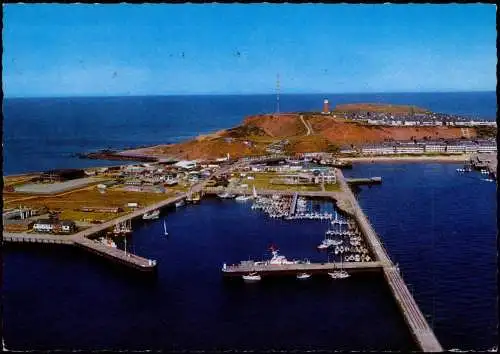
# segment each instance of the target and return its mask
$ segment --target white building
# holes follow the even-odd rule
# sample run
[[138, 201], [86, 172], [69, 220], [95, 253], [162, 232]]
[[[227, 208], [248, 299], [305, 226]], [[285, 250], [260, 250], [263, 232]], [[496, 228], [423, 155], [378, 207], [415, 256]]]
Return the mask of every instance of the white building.
[[392, 154], [396, 153], [394, 147], [390, 146], [373, 146], [371, 147], [363, 147], [361, 150], [362, 154], [382, 155]]
[[344, 148], [346, 149], [341, 149], [340, 152], [342, 154], [354, 154], [358, 152], [354, 149], [348, 148]]
[[442, 144], [426, 144], [424, 150], [428, 153], [445, 153], [446, 151], [446, 145]]
[[478, 149], [477, 149], [479, 153], [497, 152], [497, 146], [495, 145], [479, 145]]
[[415, 145], [414, 143], [414, 146], [410, 145], [404, 146], [396, 146], [396, 153], [401, 154], [423, 154], [424, 152], [424, 148], [423, 146]]
[[463, 144], [459, 145], [448, 145], [447, 148], [447, 152], [450, 153], [464, 153], [465, 151], [465, 145], [461, 145]]
[[53, 231], [55, 222], [51, 220], [45, 219], [40, 219], [35, 222], [33, 226], [33, 230], [37, 232], [51, 232]]
[[195, 160], [181, 160], [174, 164], [175, 167], [177, 167], [185, 169], [192, 169], [196, 167], [197, 165], [197, 161]]

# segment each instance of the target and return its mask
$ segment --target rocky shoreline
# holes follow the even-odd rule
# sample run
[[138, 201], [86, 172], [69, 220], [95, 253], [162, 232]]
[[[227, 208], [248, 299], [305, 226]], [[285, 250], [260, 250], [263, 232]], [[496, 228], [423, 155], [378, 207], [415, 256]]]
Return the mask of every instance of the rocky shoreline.
[[150, 156], [138, 155], [130, 155], [123, 152], [118, 152], [113, 150], [109, 150], [101, 150], [96, 152], [84, 153], [77, 154], [78, 158], [85, 159], [111, 160], [114, 161], [128, 161], [149, 162], [157, 162], [158, 158]]

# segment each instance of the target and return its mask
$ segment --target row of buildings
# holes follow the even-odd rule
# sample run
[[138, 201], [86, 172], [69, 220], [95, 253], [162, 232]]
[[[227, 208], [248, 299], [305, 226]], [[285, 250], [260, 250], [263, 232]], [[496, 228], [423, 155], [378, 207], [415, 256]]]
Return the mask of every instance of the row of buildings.
[[397, 126], [452, 126], [463, 127], [486, 126], [496, 127], [496, 121], [492, 121], [468, 119], [456, 115], [452, 115], [441, 113], [433, 113], [429, 112], [425, 113], [396, 113], [374, 112], [352, 112], [345, 115], [346, 118], [372, 125]]
[[[243, 169], [244, 172], [252, 172], [256, 173], [263, 172], [269, 172], [276, 173], [276, 177], [270, 180], [270, 184], [280, 184], [295, 185], [299, 184], [304, 185], [310, 184], [311, 185], [324, 183], [325, 184], [335, 184], [336, 180], [335, 169], [330, 167], [308, 165], [306, 159], [302, 160], [295, 160], [287, 162], [283, 161], [277, 164], [271, 164], [263, 163], [253, 164]], [[251, 176], [246, 177], [251, 179]]]
[[356, 154], [377, 155], [400, 154], [424, 154], [428, 153], [451, 154], [474, 153], [488, 153], [497, 152], [497, 147], [496, 142], [488, 141], [477, 142], [466, 141], [448, 144], [441, 142], [417, 143], [412, 142], [373, 144], [367, 145], [357, 148], [348, 147], [348, 148], [341, 149], [340, 154]]

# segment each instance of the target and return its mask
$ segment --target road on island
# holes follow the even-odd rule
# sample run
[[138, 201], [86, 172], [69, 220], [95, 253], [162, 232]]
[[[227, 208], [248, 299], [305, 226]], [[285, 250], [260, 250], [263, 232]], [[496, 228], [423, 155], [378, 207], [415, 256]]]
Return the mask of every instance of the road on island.
[[305, 127], [306, 127], [307, 131], [306, 136], [308, 136], [312, 134], [313, 133], [312, 128], [308, 123], [306, 123], [305, 119], [304, 121], [303, 115], [300, 115], [300, 118]]

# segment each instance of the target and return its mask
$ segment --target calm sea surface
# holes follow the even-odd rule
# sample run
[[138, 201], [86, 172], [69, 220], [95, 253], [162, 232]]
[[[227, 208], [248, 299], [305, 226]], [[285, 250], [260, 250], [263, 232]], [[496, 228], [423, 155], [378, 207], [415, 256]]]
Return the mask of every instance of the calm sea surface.
[[[57, 168], [73, 168], [117, 164], [109, 161], [83, 160], [73, 157], [77, 153], [88, 152], [106, 148], [119, 149], [130, 147], [178, 142], [200, 134], [238, 125], [248, 115], [273, 112], [276, 100], [274, 95], [250, 95], [246, 96], [181, 96], [139, 97], [12, 99], [4, 100], [3, 112], [4, 116], [4, 175]], [[280, 99], [281, 111], [295, 111], [320, 110], [324, 98], [328, 97], [332, 105], [344, 103], [371, 102], [418, 105], [436, 111], [494, 120], [496, 116], [496, 92], [477, 92], [470, 93], [331, 94], [312, 95], [282, 95]]]
[[[158, 276], [151, 280], [71, 247], [3, 245], [3, 334], [8, 349], [302, 349], [379, 349], [412, 350], [415, 346], [383, 279], [375, 274], [357, 275], [341, 282], [323, 278], [300, 282], [294, 279], [267, 280], [254, 284], [223, 280], [219, 271], [223, 262], [234, 263], [242, 260], [268, 258], [267, 247], [273, 241], [288, 258], [308, 258], [315, 261], [326, 260], [326, 255], [315, 250], [327, 227], [326, 222], [273, 220], [250, 208], [250, 203], [206, 199], [199, 205], [163, 212], [171, 237], [162, 237], [163, 219], [146, 223], [138, 221], [127, 244], [130, 251], [158, 260]], [[417, 302], [434, 327], [438, 338], [445, 348], [488, 349], [497, 344], [496, 184], [486, 181], [477, 173], [458, 175], [455, 164], [394, 164], [357, 164], [344, 174], [351, 176], [382, 176], [382, 185], [358, 189], [360, 203], [384, 242], [392, 259], [399, 263], [404, 278], [411, 286]], [[223, 112], [222, 103], [204, 103], [221, 114], [197, 114], [194, 127], [163, 134], [150, 127], [165, 125], [161, 117], [175, 114], [167, 109], [141, 108], [149, 112], [146, 125], [124, 116], [93, 116], [99, 109], [80, 102], [88, 99], [56, 100], [65, 110], [51, 108], [59, 118], [53, 129], [66, 138], [58, 145], [49, 124], [42, 118], [47, 110], [32, 109], [32, 116], [20, 116], [18, 122], [39, 122], [29, 135], [25, 124], [13, 125], [12, 112], [42, 105], [43, 100], [17, 106], [13, 100], [5, 106], [4, 144], [19, 147], [18, 158], [5, 151], [5, 166], [11, 166], [9, 173], [58, 167], [73, 167], [85, 162], [62, 154], [110, 146], [115, 147], [171, 141], [176, 137], [238, 124], [244, 114], [259, 113], [259, 101], [272, 98], [264, 96], [235, 97], [219, 97], [236, 116]], [[305, 96], [304, 106], [296, 109], [291, 100], [288, 110], [311, 109], [317, 100]], [[102, 107], [121, 106], [113, 98], [103, 100]], [[394, 103], [412, 103], [443, 111], [419, 102], [401, 102], [394, 99]], [[182, 98], [145, 98], [142, 100], [173, 100]], [[97, 125], [89, 128], [84, 115]], [[75, 105], [81, 106], [85, 114], [75, 112]], [[125, 130], [128, 123], [130, 135], [116, 133]], [[20, 130], [18, 143], [13, 129]], [[78, 120], [81, 128], [70, 128]], [[253, 112], [243, 105], [256, 106]], [[53, 144], [38, 144], [47, 139]], [[358, 101], [374, 101], [367, 97]]]

